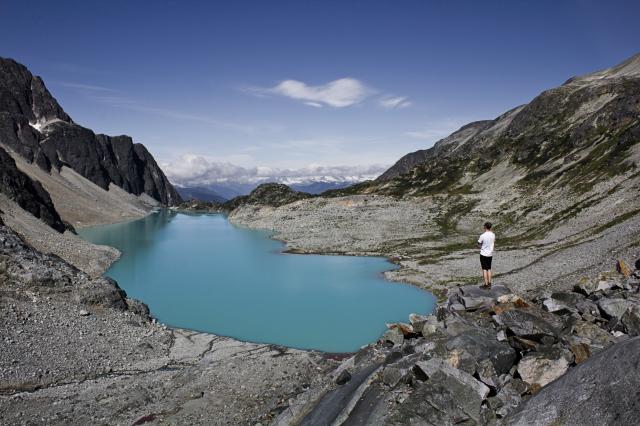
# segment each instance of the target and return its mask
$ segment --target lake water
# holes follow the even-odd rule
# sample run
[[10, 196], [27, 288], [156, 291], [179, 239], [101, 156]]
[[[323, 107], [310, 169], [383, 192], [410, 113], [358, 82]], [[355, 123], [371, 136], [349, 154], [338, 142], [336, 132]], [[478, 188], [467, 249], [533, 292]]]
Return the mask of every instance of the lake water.
[[91, 242], [117, 247], [123, 255], [107, 272], [131, 296], [149, 304], [152, 315], [168, 325], [213, 333], [247, 341], [277, 344], [297, 348], [316, 349], [328, 352], [350, 352], [377, 339], [386, 329], [385, 322], [407, 321], [410, 313], [431, 313], [435, 300], [431, 294], [411, 286], [385, 281], [382, 272], [396, 267], [384, 258], [340, 256], [283, 254], [283, 243], [269, 239], [269, 233], [232, 226], [223, 215], [186, 215], [164, 210], [137, 221], [82, 229], [77, 232]]

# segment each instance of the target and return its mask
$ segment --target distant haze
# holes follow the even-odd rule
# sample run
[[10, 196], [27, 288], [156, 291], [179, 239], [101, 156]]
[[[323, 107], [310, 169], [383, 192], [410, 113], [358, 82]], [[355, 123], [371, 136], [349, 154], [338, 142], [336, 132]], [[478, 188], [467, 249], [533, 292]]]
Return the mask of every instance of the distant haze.
[[213, 161], [203, 156], [185, 155], [175, 161], [161, 164], [169, 179], [176, 185], [186, 187], [206, 187], [213, 184], [223, 184], [227, 183], [248, 184], [252, 187], [262, 182], [278, 182], [293, 185], [308, 184], [316, 182], [335, 183], [354, 183], [374, 179], [387, 169], [389, 165], [345, 166], [335, 166], [309, 165], [305, 167], [294, 169], [273, 168], [264, 166], [254, 167], [243, 167], [232, 164]]

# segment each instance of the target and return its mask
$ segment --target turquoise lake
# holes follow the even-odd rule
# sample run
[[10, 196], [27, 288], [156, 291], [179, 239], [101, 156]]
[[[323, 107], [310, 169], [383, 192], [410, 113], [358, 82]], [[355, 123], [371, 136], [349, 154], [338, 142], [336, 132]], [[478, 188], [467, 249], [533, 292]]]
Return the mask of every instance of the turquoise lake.
[[408, 285], [389, 282], [383, 278], [383, 272], [397, 267], [383, 258], [342, 256], [285, 254], [282, 243], [269, 238], [270, 233], [232, 226], [223, 215], [186, 215], [164, 210], [137, 221], [82, 229], [78, 231], [81, 237], [94, 243], [110, 245], [119, 249], [123, 255], [107, 272], [129, 295], [148, 304], [153, 316], [167, 325], [234, 337], [240, 340], [331, 352], [351, 352], [378, 339], [386, 329], [385, 322], [407, 321], [410, 313], [431, 313], [436, 299], [429, 293]]

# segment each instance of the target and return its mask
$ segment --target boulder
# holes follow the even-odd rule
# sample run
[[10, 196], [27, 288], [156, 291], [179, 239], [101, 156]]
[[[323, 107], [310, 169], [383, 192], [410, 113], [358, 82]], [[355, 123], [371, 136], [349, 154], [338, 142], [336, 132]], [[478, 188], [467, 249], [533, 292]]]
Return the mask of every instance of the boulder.
[[484, 384], [476, 379], [471, 375], [463, 371], [449, 365], [446, 361], [439, 358], [431, 358], [431, 359], [417, 362], [416, 367], [424, 373], [432, 381], [435, 375], [439, 375], [447, 377], [447, 381], [455, 382], [458, 385], [467, 388], [477, 399], [479, 403], [485, 400], [491, 390]]
[[597, 304], [589, 300], [585, 299], [576, 304], [576, 308], [580, 314], [588, 314], [593, 316], [598, 315], [600, 314]]
[[499, 418], [505, 417], [509, 413], [515, 409], [521, 402], [522, 398], [519, 392], [510, 385], [508, 382], [497, 394], [496, 396], [489, 398], [489, 405], [492, 410], [494, 410]]
[[632, 306], [632, 302], [625, 299], [619, 299], [603, 298], [598, 301], [598, 305], [603, 315], [607, 318], [614, 318], [621, 319], [628, 307]]
[[486, 359], [490, 360], [498, 374], [502, 374], [508, 372], [515, 362], [516, 358], [516, 351], [505, 342], [498, 342], [492, 331], [485, 329], [471, 328], [450, 339], [447, 343], [447, 349], [450, 351], [457, 349], [462, 349], [471, 354], [478, 363]]
[[516, 307], [527, 307], [530, 305], [526, 301], [519, 296], [515, 294], [507, 294], [500, 296], [496, 299], [498, 303], [503, 304], [512, 304]]
[[574, 310], [572, 309], [564, 303], [553, 298], [550, 298], [543, 301], [543, 306], [546, 311], [557, 314], [565, 314], [569, 313]]
[[520, 352], [537, 351], [540, 346], [540, 343], [522, 337], [516, 336], [510, 336], [508, 339], [509, 345]]
[[450, 301], [456, 301], [464, 306], [466, 310], [470, 310], [487, 309], [497, 302], [497, 298], [511, 293], [509, 289], [503, 286], [495, 285], [490, 290], [474, 285], [464, 286], [458, 288], [457, 293], [450, 297]]
[[435, 325], [429, 323], [425, 323], [422, 328], [421, 331], [422, 335], [426, 337], [436, 333], [438, 331], [438, 327]]
[[638, 390], [640, 386], [640, 372], [637, 367], [640, 363], [640, 336], [616, 344], [592, 357], [569, 371], [561, 377], [524, 402], [503, 421], [507, 425], [606, 425], [613, 424], [626, 425], [637, 424], [640, 413], [640, 405], [638, 401]]
[[549, 318], [543, 318], [542, 312], [538, 312], [532, 309], [514, 309], [494, 316], [494, 321], [499, 325], [508, 328], [512, 334], [529, 339], [540, 341], [543, 336], [557, 337], [561, 332], [563, 324], [556, 319], [559, 317]]
[[597, 286], [596, 290], [606, 292], [606, 291], [616, 287], [616, 283], [612, 281], [600, 280], [597, 285]]
[[551, 294], [551, 298], [560, 302], [570, 307], [572, 307], [585, 300], [584, 295], [574, 292], [555, 292]]
[[564, 374], [569, 367], [569, 362], [563, 354], [558, 353], [552, 354], [533, 353], [524, 357], [519, 363], [517, 367], [518, 372], [523, 381], [530, 385], [533, 390], [541, 388]]
[[400, 323], [394, 323], [392, 324], [386, 324], [387, 328], [392, 329], [396, 329], [400, 330], [400, 331], [404, 337], [408, 337], [414, 334], [414, 329], [410, 324]]
[[588, 339], [591, 344], [599, 348], [603, 348], [614, 342], [612, 336], [601, 328], [594, 324], [586, 321], [579, 321], [573, 325], [573, 333], [577, 336]]
[[580, 293], [586, 296], [588, 296], [597, 291], [598, 283], [592, 280], [586, 278], [582, 278], [579, 283], [574, 285], [574, 292]]
[[444, 323], [444, 332], [448, 335], [453, 337], [457, 336], [466, 331], [475, 329], [476, 327], [470, 324], [459, 316], [451, 315]]
[[478, 368], [478, 364], [475, 359], [470, 353], [465, 350], [460, 348], [457, 348], [447, 352], [446, 359], [447, 363], [453, 367], [466, 372], [469, 374], [474, 375]]
[[628, 335], [631, 336], [640, 336], [640, 305], [636, 304], [630, 306], [627, 310], [623, 315], [621, 319], [622, 323], [624, 326]]
[[[429, 321], [431, 317], [435, 320], [435, 316], [431, 315], [426, 316], [413, 313], [409, 315], [409, 320], [411, 325], [416, 332], [422, 330], [423, 326]], [[437, 323], [437, 319], [435, 322]]]
[[496, 388], [498, 385], [498, 375], [494, 367], [492, 362], [488, 359], [482, 359], [478, 364], [477, 369], [477, 373], [478, 377], [483, 383], [492, 388]]
[[396, 411], [387, 418], [385, 424], [405, 425], [412, 424], [437, 425], [470, 424], [485, 424], [483, 415], [485, 411], [482, 407], [483, 398], [473, 388], [454, 376], [446, 374], [441, 371], [434, 371], [427, 381], [417, 383], [416, 388], [403, 403], [391, 408]]
[[398, 345], [402, 345], [404, 342], [404, 336], [402, 332], [399, 328], [393, 328], [388, 330], [383, 334], [382, 338], [384, 341], [391, 342], [394, 346]]
[[471, 311], [481, 309], [487, 309], [491, 307], [494, 303], [495, 299], [488, 297], [472, 297], [462, 296], [462, 302], [466, 309]]

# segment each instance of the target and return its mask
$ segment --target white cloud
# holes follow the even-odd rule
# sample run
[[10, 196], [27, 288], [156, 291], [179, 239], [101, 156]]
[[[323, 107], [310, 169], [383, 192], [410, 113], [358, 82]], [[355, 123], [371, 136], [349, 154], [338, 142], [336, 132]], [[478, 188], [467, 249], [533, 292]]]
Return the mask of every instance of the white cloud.
[[[242, 91], [261, 97], [272, 95], [280, 96], [300, 101], [306, 105], [318, 108], [325, 106], [336, 108], [343, 108], [353, 106], [362, 103], [373, 95], [381, 92], [354, 78], [347, 77], [332, 81], [323, 85], [313, 86], [299, 80], [286, 80], [282, 81], [274, 87], [268, 88], [252, 87], [246, 86], [241, 88]], [[396, 109], [408, 107], [413, 103], [405, 96], [394, 96], [387, 93], [377, 100], [378, 104], [386, 109]]]
[[407, 96], [384, 96], [378, 100], [379, 105], [386, 109], [399, 109], [408, 107], [412, 105], [412, 102], [408, 100]]
[[200, 186], [223, 182], [246, 183], [254, 183], [272, 181], [291, 183], [318, 181], [341, 181], [356, 182], [375, 178], [386, 170], [388, 166], [378, 164], [354, 166], [330, 166], [315, 164], [293, 169], [287, 168], [277, 168], [264, 166], [246, 167], [238, 166], [231, 163], [218, 161], [197, 154], [185, 154], [175, 160], [162, 164], [163, 169], [170, 181], [181, 186]]
[[319, 86], [312, 86], [300, 81], [294, 80], [284, 80], [274, 87], [266, 90], [266, 92], [282, 96], [301, 101], [308, 105], [316, 107], [325, 106], [330, 106], [336, 108], [342, 108], [351, 106], [361, 102], [373, 93], [373, 91], [357, 79], [351, 78], [341, 78]]

